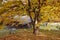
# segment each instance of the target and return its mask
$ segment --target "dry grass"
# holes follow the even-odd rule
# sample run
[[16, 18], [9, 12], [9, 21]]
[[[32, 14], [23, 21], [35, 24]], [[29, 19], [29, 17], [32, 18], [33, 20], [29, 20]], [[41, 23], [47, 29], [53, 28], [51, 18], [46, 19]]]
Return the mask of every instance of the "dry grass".
[[[25, 31], [23, 30], [24, 31], [18, 30], [17, 30], [15, 34], [10, 34], [4, 37], [0, 38], [0, 40], [60, 40], [60, 36], [58, 32], [58, 34], [55, 34], [53, 31], [49, 33], [48, 31], [45, 32], [44, 30], [42, 33], [42, 30], [39, 34], [35, 35], [33, 33], [26, 30]], [[53, 33], [53, 34], [52, 35], [52, 33]]]

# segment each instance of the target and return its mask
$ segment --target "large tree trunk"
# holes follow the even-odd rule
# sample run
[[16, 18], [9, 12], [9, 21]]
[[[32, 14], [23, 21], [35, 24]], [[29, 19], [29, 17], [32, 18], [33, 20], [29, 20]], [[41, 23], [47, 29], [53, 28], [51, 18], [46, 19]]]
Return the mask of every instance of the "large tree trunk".
[[29, 6], [28, 10], [29, 16], [30, 16], [33, 28], [33, 34], [36, 34], [36, 30], [35, 26], [37, 24], [35, 24], [37, 20], [38, 22], [38, 19], [40, 11], [40, 0], [38, 0], [38, 4], [39, 2], [38, 7], [39, 10], [36, 12], [34, 7], [33, 9], [34, 15], [35, 15], [34, 20], [32, 18], [30, 14], [31, 5], [30, 4], [30, 0], [28, 0], [28, 8]]
[[33, 23], [33, 32], [35, 35], [37, 30], [36, 29], [36, 20], [38, 23], [39, 19], [38, 19], [40, 12], [40, 0], [38, 0], [38, 4], [39, 2], [38, 7], [39, 10], [37, 11], [36, 12], [34, 7], [34, 11], [33, 9], [35, 16]]
[[37, 24], [35, 24], [37, 20], [37, 16], [36, 12], [34, 12], [35, 16], [33, 23], [33, 33], [36, 34], [36, 26], [35, 25]]
[[33, 34], [35, 34], [35, 22], [36, 18], [35, 17], [33, 21], [31, 14], [30, 16], [30, 12], [31, 6], [30, 4], [30, 0], [28, 0], [28, 8], [29, 6], [28, 11], [31, 21], [31, 23], [33, 27]]
[[33, 23], [33, 34], [36, 34], [35, 27], [35, 23]]

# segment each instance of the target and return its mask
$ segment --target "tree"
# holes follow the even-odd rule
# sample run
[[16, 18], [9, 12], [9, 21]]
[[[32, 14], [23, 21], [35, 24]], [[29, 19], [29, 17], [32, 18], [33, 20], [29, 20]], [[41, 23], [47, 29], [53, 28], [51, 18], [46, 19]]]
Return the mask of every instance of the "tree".
[[[35, 29], [36, 25], [35, 27], [36, 23], [35, 25], [36, 21], [39, 22], [40, 20], [39, 19], [40, 9], [43, 4], [46, 0], [43, 0], [43, 3], [40, 4], [40, 0], [37, 0], [37, 3], [35, 0], [35, 4], [33, 0], [32, 0], [33, 2], [31, 6], [31, 0], [28, 0], [28, 12], [31, 19], [31, 20], [33, 27], [33, 32], [35, 35]], [[34, 8], [32, 10], [34, 13], [34, 18], [32, 18], [31, 13], [31, 8]], [[33, 5], [35, 6], [32, 6]]]
[[[40, 20], [39, 20], [40, 9], [41, 7], [44, 3], [46, 0], [43, 0], [43, 2], [42, 3], [40, 3], [41, 0], [36, 0], [36, 1], [35, 0], [32, 0], [33, 1], [33, 3], [31, 3], [31, 0], [28, 0], [28, 12], [31, 19], [31, 21], [33, 26], [33, 32], [35, 34], [35, 28], [36, 26], [35, 26], [36, 24], [35, 24], [37, 20], [38, 23]], [[32, 18], [32, 16], [31, 16], [31, 11], [30, 11], [32, 7], [32, 11], [34, 12], [34, 18]], [[32, 5], [34, 5], [33, 7]], [[35, 2], [34, 1], [35, 1]]]
[[[55, 1], [54, 3], [52, 0], [26, 0], [27, 2], [28, 3], [22, 2], [22, 0], [19, 1], [10, 1], [4, 4], [3, 5], [1, 9], [0, 10], [0, 16], [2, 16], [2, 20], [6, 22], [7, 24], [9, 20], [12, 21], [12, 20], [15, 21], [14, 19], [10, 19], [17, 15], [19, 15], [21, 18], [21, 16], [27, 14], [25, 15], [29, 15], [31, 19], [31, 23], [33, 27], [33, 32], [35, 35], [35, 30], [38, 24], [40, 27], [40, 24], [39, 23], [52, 22], [55, 20], [55, 21], [58, 20], [59, 20], [60, 16], [60, 12], [59, 7], [60, 9], [60, 3]], [[55, 2], [56, 2], [56, 3], [55, 4]], [[8, 20], [8, 21], [7, 22], [7, 20]], [[9, 21], [9, 23], [10, 23], [10, 22]], [[36, 22], [37, 22], [37, 23], [36, 24]]]
[[[33, 32], [35, 34], [36, 22], [39, 22], [40, 20], [39, 21], [40, 9], [42, 4], [44, 4], [42, 3], [40, 4], [40, 0], [37, 1], [37, 0], [35, 1], [34, 0], [30, 1], [30, 0], [28, 0], [28, 5], [26, 6], [21, 1], [7, 2], [7, 3], [3, 4], [3, 6], [0, 12], [1, 15], [2, 15], [4, 18], [3, 18], [4, 19], [5, 23], [8, 23], [9, 20], [10, 20], [9, 17], [12, 16], [13, 13], [13, 16], [17, 15], [19, 13], [20, 16], [23, 15], [24, 11], [26, 12], [26, 8], [28, 10], [28, 14], [30, 16], [31, 19], [32, 25], [33, 26]], [[28, 7], [28, 9], [26, 7]], [[23, 11], [23, 10], [25, 10]], [[32, 13], [32, 12], [34, 12]], [[3, 14], [3, 13], [5, 13]], [[19, 6], [20, 5], [20, 6]], [[25, 9], [24, 9], [25, 8]], [[32, 15], [33, 14], [33, 15]], [[13, 18], [13, 17], [12, 17]], [[12, 19], [11, 19], [12, 20]]]

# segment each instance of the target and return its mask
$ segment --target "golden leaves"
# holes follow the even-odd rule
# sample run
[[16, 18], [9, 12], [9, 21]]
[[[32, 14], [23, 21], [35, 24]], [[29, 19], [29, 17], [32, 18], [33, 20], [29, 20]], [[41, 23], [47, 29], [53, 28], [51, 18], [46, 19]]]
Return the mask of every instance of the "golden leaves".
[[54, 6], [46, 5], [48, 6], [41, 7], [41, 12], [40, 10], [42, 17], [41, 15], [42, 23], [44, 21], [48, 21], [49, 18], [50, 22], [56, 20], [60, 20], [58, 16], [60, 14], [59, 11], [56, 10], [59, 10], [59, 6]]

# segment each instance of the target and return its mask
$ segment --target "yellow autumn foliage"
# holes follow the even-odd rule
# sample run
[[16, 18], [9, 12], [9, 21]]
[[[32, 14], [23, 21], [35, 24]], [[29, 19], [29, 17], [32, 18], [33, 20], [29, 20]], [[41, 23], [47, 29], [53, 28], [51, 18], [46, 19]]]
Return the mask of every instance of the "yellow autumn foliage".
[[[8, 2], [3, 4], [3, 7], [1, 7], [1, 9], [0, 9], [0, 14], [2, 14], [0, 16], [2, 16], [2, 17], [5, 23], [8, 23], [9, 21], [12, 21], [12, 20], [15, 21], [15, 20], [12, 19], [9, 19], [11, 17], [13, 18], [15, 15], [19, 15], [21, 17], [22, 15], [28, 15], [28, 13], [26, 9], [28, 9], [28, 3], [25, 5], [22, 4], [21, 1], [8, 1]], [[49, 22], [53, 22], [57, 20], [57, 21], [60, 20], [60, 6], [59, 5], [60, 5], [60, 3], [59, 2], [56, 2], [56, 0], [55, 0], [55, 2], [52, 4], [53, 1], [52, 0], [46, 0], [46, 2], [47, 4], [46, 5], [45, 4], [43, 6], [41, 6], [41, 8], [40, 8], [40, 13], [38, 18], [40, 19], [40, 22], [44, 23], [43, 22], [46, 22], [49, 21]], [[37, 0], [33, 0], [30, 3], [31, 4], [31, 9], [30, 10], [33, 11], [33, 9], [34, 7], [38, 7], [38, 1]], [[34, 18], [35, 16], [34, 16], [34, 12], [31, 12], [31, 17]], [[41, 25], [38, 22], [37, 25]], [[41, 0], [41, 4], [43, 0]], [[24, 23], [22, 21], [20, 23]], [[35, 8], [35, 11], [37, 8]], [[27, 0], [26, 1], [27, 2]], [[52, 2], [50, 3], [50, 2]], [[15, 5], [17, 5], [15, 6]], [[1, 22], [1, 20], [0, 21]], [[56, 3], [55, 2], [56, 2]]]

